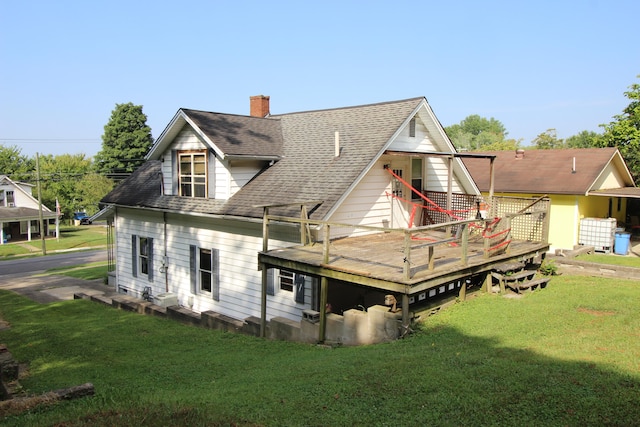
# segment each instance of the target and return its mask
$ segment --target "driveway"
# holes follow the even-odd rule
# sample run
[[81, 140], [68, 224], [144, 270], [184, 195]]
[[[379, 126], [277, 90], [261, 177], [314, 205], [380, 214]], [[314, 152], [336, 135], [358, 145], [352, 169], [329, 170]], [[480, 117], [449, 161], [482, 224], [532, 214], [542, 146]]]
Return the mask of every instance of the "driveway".
[[10, 290], [22, 295], [26, 296], [39, 303], [47, 303], [65, 300], [73, 300], [76, 293], [84, 293], [88, 295], [110, 295], [115, 293], [113, 288], [104, 284], [102, 279], [94, 280], [84, 280], [62, 275], [46, 273], [44, 272], [53, 268], [68, 267], [107, 260], [107, 252], [103, 249], [86, 251], [64, 251], [43, 256], [28, 258], [7, 259], [0, 262], [0, 289]]

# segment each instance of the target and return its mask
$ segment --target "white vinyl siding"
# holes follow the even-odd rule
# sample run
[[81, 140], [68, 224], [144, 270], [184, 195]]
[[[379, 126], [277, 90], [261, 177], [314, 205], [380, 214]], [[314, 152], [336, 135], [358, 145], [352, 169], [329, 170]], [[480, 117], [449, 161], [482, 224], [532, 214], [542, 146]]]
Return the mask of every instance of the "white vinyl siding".
[[266, 162], [262, 161], [235, 161], [231, 162], [230, 196], [234, 195], [237, 191], [245, 185], [252, 179], [266, 166]]
[[[389, 197], [385, 194], [392, 191], [391, 186], [390, 174], [384, 168], [385, 161], [381, 160], [370, 170], [368, 174], [364, 177], [331, 217], [330, 221], [342, 223], [383, 227], [388, 227], [390, 218], [390, 206]], [[337, 227], [332, 230], [332, 237], [346, 236], [358, 231], [353, 229], [338, 229]]]
[[[167, 214], [166, 241], [171, 243], [166, 246], [166, 273], [156, 268], [155, 280], [151, 284], [144, 278], [132, 276], [131, 257], [119, 250], [117, 254], [118, 285], [126, 288], [133, 294], [141, 293], [145, 286], [153, 286], [153, 295], [165, 292], [177, 293], [180, 304], [195, 311], [200, 312], [211, 310], [238, 319], [244, 319], [251, 316], [260, 316], [261, 285], [262, 275], [257, 266], [257, 255], [262, 249], [262, 224], [258, 223], [171, 214]], [[165, 238], [162, 213], [131, 209], [119, 208], [116, 223], [118, 248], [127, 248], [131, 244], [125, 237], [135, 234], [153, 237], [157, 266], [163, 258]], [[199, 248], [214, 248], [218, 250], [219, 274], [219, 301], [215, 301], [211, 294], [193, 293], [190, 277], [190, 249], [193, 245]], [[295, 320], [300, 319], [302, 310], [310, 305], [295, 303], [295, 293], [282, 291], [268, 297], [267, 308], [267, 318], [279, 316]], [[298, 244], [298, 240], [291, 242], [274, 240], [269, 241], [270, 249]]]

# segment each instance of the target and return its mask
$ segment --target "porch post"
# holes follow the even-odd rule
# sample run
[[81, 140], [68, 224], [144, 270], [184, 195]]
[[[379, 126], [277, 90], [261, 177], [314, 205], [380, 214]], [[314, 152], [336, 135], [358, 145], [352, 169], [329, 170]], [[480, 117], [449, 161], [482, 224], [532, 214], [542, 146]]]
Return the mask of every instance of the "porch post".
[[408, 293], [404, 293], [403, 295], [402, 293], [402, 329], [402, 337], [408, 331], [409, 331], [410, 326], [409, 309], [409, 297]]
[[[447, 193], [446, 208], [448, 213], [451, 213], [452, 209], [453, 178], [453, 165], [454, 157], [449, 155], [447, 164], [448, 172]], [[447, 227], [447, 234], [451, 235], [451, 227]], [[447, 221], [451, 221], [450, 217]]]
[[[320, 314], [320, 320], [318, 338], [318, 342], [323, 343], [326, 337], [326, 323], [328, 296], [328, 278], [323, 275], [320, 282], [321, 289], [320, 290], [320, 304], [319, 308]], [[325, 223], [323, 233], [323, 264], [328, 264], [329, 260], [330, 236], [330, 227], [328, 223]]]
[[4, 223], [0, 221], [0, 245], [3, 245], [4, 243]]
[[490, 160], [490, 178], [489, 195], [489, 199], [490, 203], [493, 203], [492, 199], [494, 195], [494, 187], [495, 169], [494, 171], [495, 163], [495, 157], [491, 157]]

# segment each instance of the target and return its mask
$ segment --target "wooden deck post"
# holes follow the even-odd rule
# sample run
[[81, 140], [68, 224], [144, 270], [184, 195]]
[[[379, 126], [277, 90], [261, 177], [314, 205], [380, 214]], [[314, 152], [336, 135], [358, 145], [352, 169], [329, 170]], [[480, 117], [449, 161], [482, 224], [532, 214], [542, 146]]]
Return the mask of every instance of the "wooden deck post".
[[328, 293], [328, 280], [326, 276], [322, 276], [320, 282], [320, 320], [318, 338], [318, 343], [324, 343], [326, 336], [326, 325]]
[[408, 293], [404, 293], [403, 295], [402, 293], [402, 320], [403, 332], [408, 331], [409, 331], [410, 326], [409, 305], [409, 297]]
[[490, 160], [490, 171], [489, 175], [490, 175], [489, 197], [489, 202], [493, 204], [494, 191], [495, 173], [495, 157], [491, 157]]
[[492, 293], [492, 277], [491, 272], [488, 272], [485, 277], [484, 282], [484, 287], [487, 293]]
[[512, 237], [511, 229], [512, 225], [512, 219], [509, 215], [505, 217], [506, 222], [506, 226], [505, 228], [507, 231], [505, 237], [505, 241], [507, 242], [505, 250], [505, 254], [509, 254], [510, 252], [510, 243], [509, 243]]
[[[323, 343], [326, 337], [326, 321], [328, 298], [328, 278], [322, 275], [320, 283], [320, 305], [319, 309], [320, 313], [320, 319], [318, 337], [318, 342]], [[328, 264], [329, 260], [330, 236], [330, 225], [325, 222], [323, 233], [323, 264]]]
[[404, 234], [404, 253], [403, 272], [404, 280], [409, 280], [411, 277], [411, 233], [409, 229], [405, 229]]
[[[447, 181], [447, 192], [446, 209], [448, 213], [451, 213], [453, 208], [453, 168], [454, 156], [448, 156], [447, 169], [448, 174]], [[449, 225], [446, 229], [447, 234], [451, 237], [451, 228]], [[448, 219], [451, 220], [451, 218]]]
[[468, 249], [469, 231], [469, 227], [467, 223], [461, 225], [462, 229], [461, 242], [461, 250], [462, 252], [461, 257], [461, 261], [464, 267], [468, 265]]

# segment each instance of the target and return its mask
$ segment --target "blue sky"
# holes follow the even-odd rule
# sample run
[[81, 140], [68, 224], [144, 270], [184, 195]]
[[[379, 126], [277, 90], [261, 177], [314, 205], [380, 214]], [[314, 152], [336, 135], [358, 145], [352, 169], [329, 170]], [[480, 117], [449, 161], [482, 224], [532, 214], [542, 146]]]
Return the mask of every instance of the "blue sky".
[[586, 130], [600, 131], [599, 124], [610, 122], [629, 102], [624, 93], [640, 73], [640, 44], [637, 37], [640, 2], [609, 0], [515, 2], [511, 1], [289, 1], [100, 1], [0, 1], [0, 144], [19, 147], [24, 155], [78, 153], [92, 156], [100, 150], [103, 129], [117, 103], [142, 104], [154, 137], [158, 137], [180, 107], [236, 114], [249, 113], [249, 96], [262, 94], [271, 96], [271, 112], [275, 114], [373, 103], [422, 96], [426, 97], [443, 126], [454, 124], [473, 114], [502, 121], [511, 138], [522, 139], [525, 145], [543, 131], [553, 127], [562, 139]]

